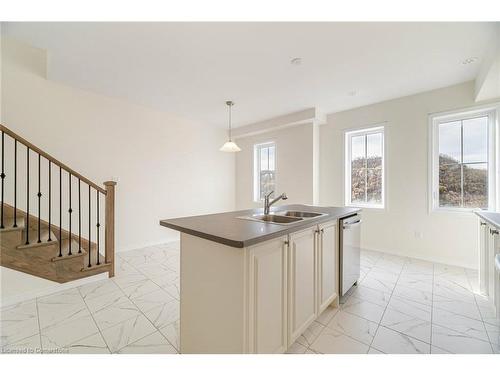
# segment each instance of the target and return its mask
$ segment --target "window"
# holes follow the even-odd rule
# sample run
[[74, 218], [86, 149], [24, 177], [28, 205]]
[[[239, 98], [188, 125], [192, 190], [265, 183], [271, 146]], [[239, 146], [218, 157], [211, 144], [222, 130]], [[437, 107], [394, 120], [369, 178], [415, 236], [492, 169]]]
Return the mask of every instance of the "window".
[[[276, 190], [276, 147], [274, 142], [268, 142], [270, 143], [259, 144], [254, 146], [254, 200], [259, 201], [263, 200], [265, 195]], [[270, 197], [274, 199], [274, 192]]]
[[493, 130], [494, 132], [495, 110], [479, 110], [431, 117], [432, 131], [432, 209], [468, 210], [476, 208], [486, 209], [495, 207], [495, 179], [494, 175], [495, 153]]
[[354, 206], [380, 208], [384, 208], [384, 127], [375, 127], [367, 129], [346, 132], [345, 137], [346, 162], [345, 169], [345, 204], [349, 206]]

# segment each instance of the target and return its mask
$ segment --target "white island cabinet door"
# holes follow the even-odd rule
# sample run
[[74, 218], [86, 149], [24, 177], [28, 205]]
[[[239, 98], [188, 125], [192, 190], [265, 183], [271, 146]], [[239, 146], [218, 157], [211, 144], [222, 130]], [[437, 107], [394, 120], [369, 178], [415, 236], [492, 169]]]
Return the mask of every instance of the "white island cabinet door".
[[287, 348], [287, 318], [286, 314], [287, 298], [287, 237], [283, 237], [253, 246], [248, 249], [248, 297], [248, 342], [247, 353], [284, 353]]
[[317, 227], [313, 227], [306, 230], [299, 232], [290, 235], [289, 261], [288, 310], [288, 333], [289, 345], [295, 341], [316, 318], [316, 254], [315, 247]]
[[319, 226], [319, 231], [320, 229], [318, 244], [318, 315], [335, 300], [337, 296], [337, 253], [338, 255], [337, 224], [336, 220]]

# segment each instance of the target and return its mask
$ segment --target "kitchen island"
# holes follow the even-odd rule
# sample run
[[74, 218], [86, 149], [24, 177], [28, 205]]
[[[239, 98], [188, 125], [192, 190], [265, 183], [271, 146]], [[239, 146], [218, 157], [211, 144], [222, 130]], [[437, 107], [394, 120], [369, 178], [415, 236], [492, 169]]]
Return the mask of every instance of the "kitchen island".
[[248, 210], [174, 219], [162, 220], [161, 225], [181, 232], [180, 299], [180, 353], [283, 353], [330, 304], [338, 304], [339, 220], [357, 214], [360, 209], [295, 205], [276, 207], [269, 215], [262, 215], [262, 210]]

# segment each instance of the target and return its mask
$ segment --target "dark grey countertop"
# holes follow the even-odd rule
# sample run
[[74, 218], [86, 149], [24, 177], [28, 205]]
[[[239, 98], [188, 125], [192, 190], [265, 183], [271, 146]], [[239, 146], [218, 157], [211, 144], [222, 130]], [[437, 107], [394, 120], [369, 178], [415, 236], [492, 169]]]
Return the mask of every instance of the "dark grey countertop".
[[323, 213], [328, 214], [320, 217], [300, 221], [292, 224], [282, 225], [270, 223], [263, 223], [256, 221], [241, 219], [239, 217], [262, 213], [262, 209], [253, 209], [206, 215], [161, 220], [160, 225], [188, 234], [199, 237], [233, 247], [240, 248], [246, 247], [271, 239], [278, 237], [321, 223], [335, 219], [339, 219], [357, 213], [361, 209], [348, 207], [324, 207], [304, 205], [286, 205], [273, 207], [270, 213], [285, 210], [291, 210]]
[[498, 228], [500, 228], [500, 213], [496, 212], [488, 211], [476, 210], [478, 211], [474, 211], [475, 214], [490, 224]]

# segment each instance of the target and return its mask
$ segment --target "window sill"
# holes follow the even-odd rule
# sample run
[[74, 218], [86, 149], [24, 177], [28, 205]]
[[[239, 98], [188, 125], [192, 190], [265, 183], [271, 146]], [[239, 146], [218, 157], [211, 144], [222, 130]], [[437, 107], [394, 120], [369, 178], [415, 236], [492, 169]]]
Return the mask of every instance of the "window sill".
[[365, 210], [382, 211], [387, 211], [387, 207], [385, 206], [379, 206], [363, 205], [347, 204], [343, 205], [346, 207], [357, 208]]
[[[432, 215], [432, 213], [443, 214], [471, 214], [475, 212], [473, 211], [480, 211], [483, 209], [477, 208], [450, 208], [440, 207], [438, 208], [432, 208], [430, 212]], [[485, 211], [490, 211], [490, 209], [485, 209], [487, 210], [482, 210]]]

